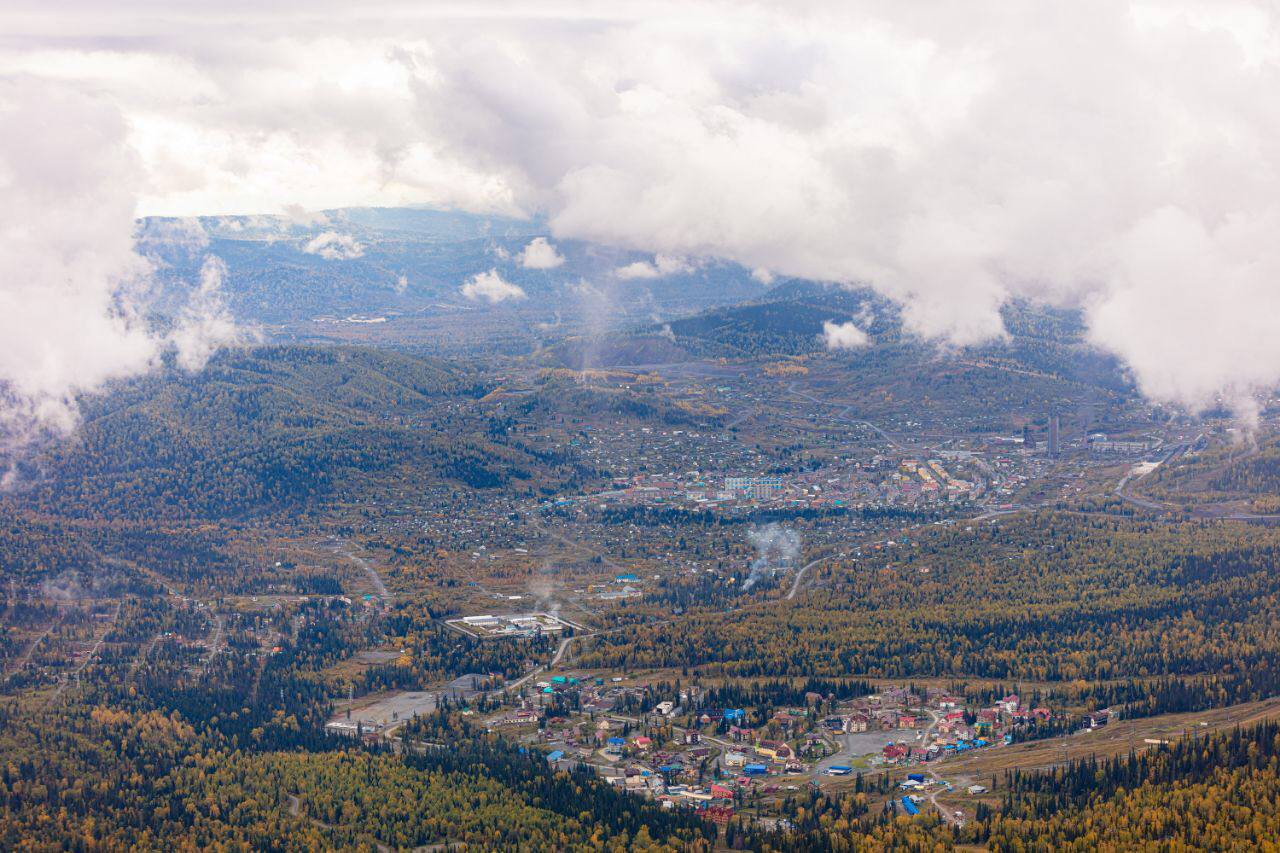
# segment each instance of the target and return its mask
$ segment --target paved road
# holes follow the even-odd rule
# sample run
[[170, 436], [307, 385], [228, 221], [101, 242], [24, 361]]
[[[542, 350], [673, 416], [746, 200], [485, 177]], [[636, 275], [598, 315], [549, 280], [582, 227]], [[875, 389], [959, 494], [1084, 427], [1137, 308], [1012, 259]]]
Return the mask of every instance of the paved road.
[[[500, 696], [505, 692], [509, 693], [517, 690], [540, 673], [553, 669], [560, 664], [570, 645], [576, 640], [614, 633], [620, 631], [631, 630], [638, 627], [648, 627], [667, 624], [675, 620], [667, 619], [636, 625], [624, 625], [611, 628], [577, 633], [571, 636], [565, 637], [561, 640], [553, 657], [548, 664], [535, 666], [532, 670], [514, 681], [491, 691], [487, 694], [491, 698]], [[727, 614], [736, 612], [745, 608], [739, 607], [724, 612]]]
[[[1280, 521], [1280, 514], [1264, 514], [1235, 511], [1220, 504], [1207, 503], [1188, 507], [1184, 507], [1132, 494], [1129, 490], [1130, 483], [1142, 480], [1152, 472], [1148, 471], [1138, 474], [1130, 470], [1119, 481], [1113, 492], [1115, 496], [1132, 505], [1148, 510], [1157, 512], [1189, 510], [1193, 517], [1201, 519], [1245, 521]], [[1177, 444], [1170, 449], [1157, 465], [1164, 466], [1186, 452], [1195, 442]], [[1256, 445], [1238, 457], [1234, 457], [1228, 464], [1237, 464], [1258, 453]]]
[[[995, 509], [989, 510], [977, 516], [964, 520], [968, 523], [980, 522], [994, 518], [1015, 514], [1021, 511], [1027, 507], [1016, 507], [1008, 509]], [[1037, 507], [1030, 507], [1031, 510]]]
[[1139, 480], [1145, 478], [1149, 472], [1137, 474], [1131, 469], [1120, 479], [1113, 493], [1117, 497], [1126, 502], [1144, 509], [1160, 512], [1171, 508], [1167, 504], [1157, 501], [1133, 495], [1126, 490], [1131, 480]]
[[490, 692], [490, 696], [498, 696], [505, 692], [516, 692], [526, 683], [541, 673], [556, 666], [562, 658], [575, 637], [565, 637], [560, 642], [554, 655], [549, 664], [536, 666], [528, 673], [518, 679]]
[[762, 414], [762, 407], [757, 405], [748, 409], [737, 416], [723, 427], [724, 430], [732, 429], [748, 419], [756, 416]]
[[525, 684], [538, 675], [557, 666], [574, 640], [594, 636], [599, 632], [588, 632], [565, 637], [561, 640], [553, 657], [548, 664], [536, 666], [529, 672], [512, 682], [506, 684], [501, 687], [491, 691], [487, 694], [491, 699], [500, 696], [504, 693], [513, 693], [517, 691]]

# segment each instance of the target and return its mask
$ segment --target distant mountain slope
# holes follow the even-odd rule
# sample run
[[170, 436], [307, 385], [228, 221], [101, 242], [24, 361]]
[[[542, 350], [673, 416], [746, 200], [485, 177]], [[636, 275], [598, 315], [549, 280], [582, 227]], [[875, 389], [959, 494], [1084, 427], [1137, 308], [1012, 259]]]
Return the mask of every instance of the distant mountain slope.
[[[146, 219], [138, 225], [138, 249], [154, 261], [162, 291], [154, 309], [161, 318], [179, 311], [207, 255], [219, 257], [226, 266], [223, 288], [234, 315], [243, 322], [264, 324], [283, 339], [318, 338], [352, 340], [347, 333], [373, 321], [381, 324], [377, 343], [395, 343], [413, 339], [413, 329], [426, 325], [447, 330], [442, 339], [457, 346], [481, 346], [505, 328], [605, 331], [757, 297], [765, 288], [742, 267], [724, 262], [672, 263], [658, 270], [651, 255], [602, 245], [549, 238], [561, 262], [551, 267], [525, 267], [522, 253], [534, 237], [550, 238], [545, 223], [433, 210], [372, 208], [333, 210], [307, 217], [257, 216], [206, 217], [198, 220]], [[484, 299], [468, 299], [460, 289], [472, 276], [492, 271], [519, 289], [520, 297], [492, 304]]]
[[[1089, 429], [1108, 430], [1126, 422], [1126, 408], [1136, 400], [1136, 392], [1118, 360], [1086, 343], [1081, 313], [1017, 301], [1004, 308], [1007, 337], [979, 347], [953, 348], [922, 340], [904, 331], [898, 307], [871, 291], [797, 280], [782, 282], [758, 298], [661, 323], [642, 324], [625, 334], [568, 336], [540, 352], [542, 363], [573, 369], [655, 366], [699, 360], [726, 359], [747, 363], [784, 359], [794, 362], [790, 369], [803, 371], [811, 393], [856, 400], [860, 416], [906, 427], [908, 422], [948, 431], [1013, 429], [1028, 421], [1044, 429], [1049, 412], [1059, 412], [1064, 426], [1077, 433]], [[828, 350], [823, 334], [825, 323], [852, 323], [868, 335], [868, 346], [847, 350]]]
[[854, 322], [865, 331], [881, 338], [891, 333], [896, 337], [896, 325], [881, 313], [875, 313], [878, 301], [870, 295], [833, 290], [825, 293], [801, 294], [779, 300], [771, 291], [765, 301], [713, 310], [695, 316], [673, 321], [667, 325], [678, 341], [687, 338], [697, 348], [723, 349], [739, 355], [776, 354], [798, 354], [825, 349], [822, 335], [825, 322]]
[[[903, 332], [899, 307], [869, 289], [843, 287], [800, 280], [787, 280], [758, 297], [659, 323], [642, 324], [624, 335], [570, 337], [544, 354], [554, 363], [574, 368], [669, 362], [696, 357], [729, 357], [792, 356], [825, 352], [824, 324], [851, 322], [869, 336], [869, 347], [847, 357], [865, 359], [870, 353], [902, 346], [928, 360], [936, 355], [934, 347]], [[959, 352], [1013, 360], [1029, 369], [1127, 394], [1133, 388], [1117, 359], [1088, 345], [1080, 312], [1015, 300], [1002, 310], [1008, 338]]]

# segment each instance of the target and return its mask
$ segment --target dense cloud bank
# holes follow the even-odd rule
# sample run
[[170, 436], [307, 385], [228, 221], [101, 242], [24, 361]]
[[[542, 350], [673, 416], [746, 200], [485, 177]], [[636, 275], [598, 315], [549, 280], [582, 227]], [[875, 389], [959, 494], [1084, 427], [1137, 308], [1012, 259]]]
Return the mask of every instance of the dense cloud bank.
[[[153, 329], [145, 316], [153, 267], [134, 250], [135, 190], [141, 179], [139, 163], [127, 144], [125, 122], [113, 105], [62, 85], [23, 80], [0, 82], [0, 301], [0, 456], [45, 432], [67, 432], [78, 422], [76, 395], [152, 368], [169, 352], [181, 367], [197, 370], [216, 347], [239, 335], [221, 297], [222, 264], [215, 258], [207, 258], [189, 303], [168, 329]], [[170, 238], [187, 242], [194, 238], [186, 231]]]
[[[1276, 15], [1269, 3], [1196, 2], [1035, 4], [853, 3], [505, 6], [438, 7], [425, 17], [416, 4], [378, 3], [362, 12], [324, 3], [221, 7], [157, 19], [148, 3], [120, 2], [109, 17], [88, 4], [69, 35], [20, 0], [0, 21], [13, 36], [0, 49], [0, 71], [60, 78], [116, 123], [99, 146], [114, 152], [126, 133], [136, 165], [98, 154], [74, 167], [133, 184], [147, 213], [265, 212], [353, 204], [431, 203], [485, 211], [546, 215], [556, 238], [602, 241], [689, 263], [712, 256], [736, 260], [760, 273], [869, 285], [903, 303], [907, 325], [924, 336], [966, 345], [1002, 335], [998, 306], [1013, 295], [1084, 307], [1092, 341], [1124, 358], [1148, 396], [1196, 408], [1223, 397], [1247, 412], [1249, 396], [1280, 380], [1280, 111]], [[91, 238], [113, 248], [95, 255], [94, 275], [123, 280], [135, 274], [126, 248], [128, 205], [104, 198]], [[121, 315], [102, 311], [102, 291], [89, 292], [82, 307], [121, 344], [120, 361], [57, 389], [79, 387], [151, 359], [147, 344]], [[525, 264], [549, 269], [555, 259], [539, 245]], [[662, 274], [658, 261], [621, 273], [635, 278]], [[478, 298], [505, 293], [493, 281], [472, 284]], [[60, 246], [30, 246], [57, 267]], [[351, 253], [336, 237], [315, 251]]]

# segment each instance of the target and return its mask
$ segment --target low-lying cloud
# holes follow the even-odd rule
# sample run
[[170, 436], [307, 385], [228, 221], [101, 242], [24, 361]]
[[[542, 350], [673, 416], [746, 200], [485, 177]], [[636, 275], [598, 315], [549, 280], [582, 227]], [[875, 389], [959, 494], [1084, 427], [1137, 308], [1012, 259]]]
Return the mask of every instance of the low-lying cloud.
[[[154, 329], [145, 316], [152, 290], [152, 263], [135, 251], [135, 190], [141, 180], [139, 165], [127, 142], [127, 126], [118, 109], [63, 84], [0, 79], [0, 250], [0, 457], [8, 456], [43, 435], [68, 433], [79, 421], [78, 397], [153, 368], [170, 352], [184, 369], [199, 369], [215, 348], [239, 335], [221, 297], [222, 262], [208, 258], [192, 299], [169, 330]], [[199, 250], [204, 244], [202, 231], [188, 222], [172, 224], [165, 238]]]
[[867, 346], [869, 342], [868, 335], [854, 323], [850, 321], [838, 324], [832, 321], [824, 321], [822, 336], [826, 348], [834, 350], [846, 350], [863, 348]]
[[327, 260], [349, 260], [363, 256], [365, 247], [352, 236], [333, 231], [325, 231], [308, 240], [301, 249], [304, 253], [317, 255]]
[[689, 271], [691, 267], [685, 259], [681, 258], [658, 254], [652, 262], [641, 260], [616, 268], [614, 274], [617, 278], [625, 280], [648, 279], [653, 279]]
[[460, 288], [461, 294], [469, 300], [476, 301], [481, 300], [494, 304], [510, 300], [523, 300], [528, 296], [521, 287], [503, 279], [495, 268], [485, 272], [478, 273], [467, 280]]
[[538, 269], [543, 270], [556, 268], [564, 264], [565, 258], [557, 251], [556, 247], [543, 237], [537, 237], [525, 246], [519, 256], [520, 265], [528, 269]]
[[225, 264], [215, 256], [209, 255], [203, 260], [198, 285], [183, 308], [175, 327], [167, 339], [174, 349], [177, 364], [185, 370], [194, 372], [202, 368], [219, 348], [244, 341], [252, 337], [254, 333], [239, 327], [225, 301], [223, 282], [227, 272]]

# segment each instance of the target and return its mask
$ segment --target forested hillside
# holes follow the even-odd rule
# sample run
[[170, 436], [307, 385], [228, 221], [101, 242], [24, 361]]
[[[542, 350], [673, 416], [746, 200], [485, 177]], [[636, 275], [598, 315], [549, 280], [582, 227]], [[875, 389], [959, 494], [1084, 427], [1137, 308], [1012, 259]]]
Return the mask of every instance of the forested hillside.
[[[912, 677], [932, 675], [1058, 682], [1066, 697], [1101, 707], [1130, 700], [1141, 714], [1185, 710], [1258, 699], [1280, 691], [1280, 672], [1272, 663], [1280, 651], [1272, 627], [1280, 616], [1280, 581], [1273, 570], [1280, 555], [1280, 533], [1267, 529], [1191, 523], [1176, 525], [1048, 511], [999, 524], [937, 528], [919, 539], [831, 565], [823, 588], [780, 605], [725, 616], [712, 606], [620, 638], [608, 634], [595, 640], [588, 660], [606, 666], [677, 666], [744, 676], [771, 674]], [[1131, 685], [1092, 693], [1081, 685], [1118, 679]], [[1173, 679], [1188, 690], [1171, 692], [1159, 679]]]
[[895, 806], [872, 810], [864, 793], [837, 797], [814, 794], [792, 801], [786, 810], [796, 828], [793, 834], [744, 832], [754, 850], [770, 851], [846, 851], [877, 848], [921, 850], [970, 849], [973, 845], [1004, 853], [1033, 850], [1076, 851], [1269, 850], [1280, 833], [1280, 814], [1276, 793], [1280, 788], [1280, 731], [1274, 722], [1201, 739], [1188, 739], [1154, 751], [1107, 760], [1091, 759], [1072, 762], [1054, 771], [1010, 774], [1004, 781], [1008, 789], [998, 810], [980, 806], [975, 820], [958, 829], [930, 819], [909, 820]]
[[116, 710], [100, 706], [68, 709], [53, 719], [38, 711], [33, 719], [12, 705], [0, 710], [0, 845], [7, 849], [59, 849], [65, 844], [91, 849], [174, 850], [207, 848], [269, 850], [370, 849], [383, 845], [402, 850], [433, 843], [458, 843], [484, 850], [709, 850], [705, 827], [692, 815], [663, 813], [657, 807], [615, 791], [586, 773], [556, 773], [541, 757], [480, 735], [454, 719], [423, 720], [410, 734], [449, 741], [449, 747], [403, 758], [390, 753], [331, 744], [318, 748], [299, 735], [299, 721], [282, 713], [254, 732], [249, 752], [218, 731], [191, 727], [178, 712]]
[[371, 479], [414, 475], [482, 489], [527, 480], [547, 463], [488, 429], [488, 416], [471, 404], [490, 389], [478, 375], [452, 364], [386, 351], [324, 348], [268, 347], [225, 354], [193, 377], [177, 372], [140, 382], [92, 405], [75, 441], [55, 446], [31, 465], [41, 476], [23, 490], [24, 503], [63, 516], [96, 519], [222, 519], [300, 510], [334, 495], [336, 489], [356, 490]]

